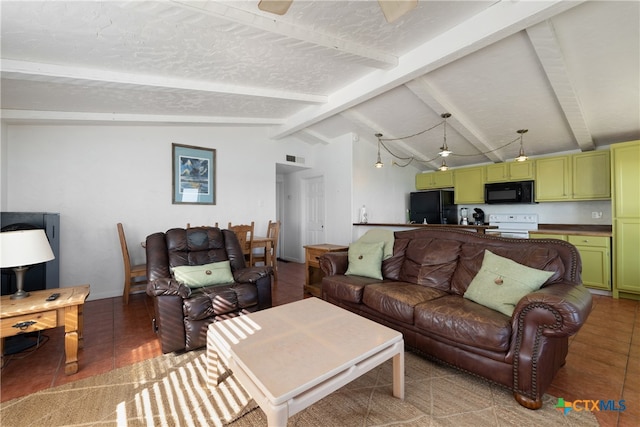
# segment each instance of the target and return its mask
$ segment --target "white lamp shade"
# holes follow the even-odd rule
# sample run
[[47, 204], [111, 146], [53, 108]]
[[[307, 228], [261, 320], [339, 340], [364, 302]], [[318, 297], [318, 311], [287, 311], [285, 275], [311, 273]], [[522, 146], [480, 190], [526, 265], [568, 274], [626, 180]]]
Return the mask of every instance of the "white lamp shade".
[[36, 230], [25, 230], [5, 232], [0, 232], [0, 267], [16, 267], [27, 266], [44, 262], [49, 261], [55, 258], [45, 233], [41, 228]]

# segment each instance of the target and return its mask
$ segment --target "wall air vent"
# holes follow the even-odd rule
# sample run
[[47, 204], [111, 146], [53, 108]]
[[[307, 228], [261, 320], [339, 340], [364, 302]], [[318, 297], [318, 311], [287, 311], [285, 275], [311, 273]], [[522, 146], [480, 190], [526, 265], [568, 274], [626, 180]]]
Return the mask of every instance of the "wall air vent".
[[291, 155], [286, 155], [286, 161], [296, 163], [303, 164], [305, 163], [305, 159], [302, 157], [298, 157]]

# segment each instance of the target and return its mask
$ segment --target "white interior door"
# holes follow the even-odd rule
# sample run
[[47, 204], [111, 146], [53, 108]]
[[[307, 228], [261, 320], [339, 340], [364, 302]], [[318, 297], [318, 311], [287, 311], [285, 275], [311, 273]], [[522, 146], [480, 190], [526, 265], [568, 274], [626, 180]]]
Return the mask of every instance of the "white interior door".
[[318, 177], [310, 178], [305, 181], [305, 200], [304, 207], [305, 211], [304, 232], [304, 245], [325, 243], [324, 227], [325, 215], [324, 177], [320, 176]]

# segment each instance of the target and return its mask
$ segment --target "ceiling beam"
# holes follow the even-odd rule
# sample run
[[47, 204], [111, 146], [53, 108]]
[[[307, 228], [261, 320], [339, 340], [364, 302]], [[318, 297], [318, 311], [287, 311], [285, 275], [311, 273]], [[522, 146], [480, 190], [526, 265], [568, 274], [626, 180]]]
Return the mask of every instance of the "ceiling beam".
[[352, 57], [352, 61], [375, 68], [385, 69], [392, 68], [398, 65], [397, 57], [371, 47], [362, 45], [327, 34], [315, 31], [306, 26], [295, 25], [284, 18], [273, 15], [266, 16], [213, 1], [198, 2], [170, 0], [172, 4], [194, 12], [205, 14], [220, 19], [237, 23], [307, 43], [316, 46], [320, 46]]
[[7, 59], [2, 59], [2, 77], [11, 79], [61, 82], [74, 84], [85, 84], [89, 82], [101, 84], [113, 84], [134, 85], [138, 87], [151, 87], [167, 89], [179, 89], [199, 92], [227, 94], [278, 99], [313, 104], [322, 104], [327, 102], [327, 96], [287, 91], [235, 85], [154, 75], [147, 75], [109, 71], [102, 69], [95, 69], [22, 61]]
[[526, 29], [527, 34], [539, 59], [575, 139], [582, 151], [586, 151], [596, 149], [591, 133], [587, 126], [580, 100], [574, 89], [564, 60], [564, 56], [557, 40], [553, 26], [548, 20]]
[[579, 5], [581, 1], [568, 1], [557, 0], [548, 2], [536, 1], [504, 1], [495, 4], [466, 21], [400, 57], [398, 67], [388, 70], [377, 70], [331, 94], [328, 104], [307, 107], [289, 118], [286, 124], [277, 129], [272, 137], [277, 139], [282, 138], [321, 121], [331, 116], [370, 99], [380, 94], [483, 48], [553, 16]]
[[455, 107], [442, 92], [437, 90], [429, 83], [428, 76], [422, 76], [405, 84], [406, 87], [435, 112], [440, 113], [449, 112], [452, 116], [447, 120], [447, 124], [462, 136], [474, 147], [481, 153], [490, 160], [494, 162], [501, 162], [506, 159], [498, 153], [494, 151], [496, 149], [473, 123], [473, 121], [464, 115], [461, 109]]
[[132, 123], [177, 124], [198, 124], [205, 125], [210, 124], [245, 125], [252, 125], [269, 126], [282, 124], [283, 119], [237, 117], [191, 116], [146, 114], [102, 113], [47, 111], [2, 109], [0, 111], [3, 120], [15, 121], [28, 120], [39, 120], [57, 122], [57, 121], [74, 122], [87, 122]]

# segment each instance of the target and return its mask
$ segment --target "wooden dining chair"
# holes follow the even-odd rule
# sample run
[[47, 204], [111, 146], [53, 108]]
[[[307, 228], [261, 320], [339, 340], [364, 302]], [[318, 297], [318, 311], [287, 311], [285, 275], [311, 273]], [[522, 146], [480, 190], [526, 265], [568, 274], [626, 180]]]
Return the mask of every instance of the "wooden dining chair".
[[253, 266], [253, 254], [252, 250], [254, 231], [254, 221], [252, 221], [250, 225], [245, 224], [233, 225], [230, 221], [227, 228], [235, 233], [240, 243], [242, 249], [245, 256], [245, 260], [248, 266]]
[[146, 290], [147, 278], [146, 263], [144, 264], [131, 265], [129, 253], [124, 230], [122, 223], [118, 223], [117, 226], [123, 259], [124, 269], [124, 276], [123, 299], [125, 304], [128, 304], [129, 300], [129, 295], [132, 293], [138, 293]]
[[[274, 277], [277, 281], [277, 251], [280, 228], [280, 221], [274, 221], [276, 222], [269, 221], [267, 231], [266, 237], [271, 239], [270, 260], [271, 260], [270, 265], [273, 269]], [[267, 248], [265, 247], [263, 253], [258, 253], [253, 255], [253, 265], [260, 262], [267, 266]]]

